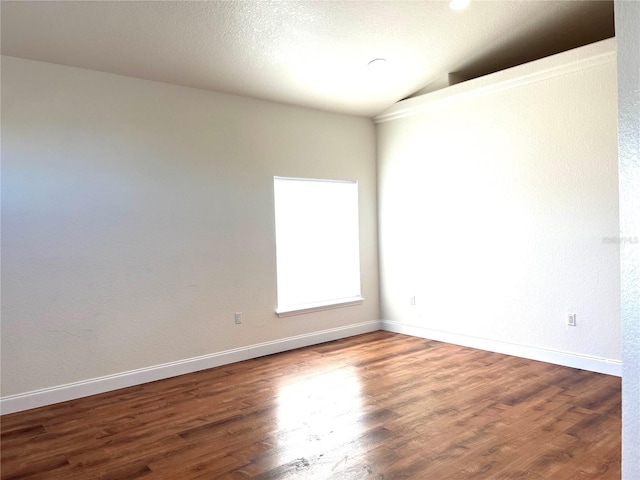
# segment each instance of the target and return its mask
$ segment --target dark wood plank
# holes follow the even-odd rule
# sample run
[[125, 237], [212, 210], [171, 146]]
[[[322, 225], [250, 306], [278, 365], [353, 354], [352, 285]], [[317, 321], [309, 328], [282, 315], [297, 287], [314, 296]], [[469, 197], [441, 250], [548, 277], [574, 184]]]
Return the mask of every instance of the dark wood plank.
[[426, 479], [620, 479], [620, 407], [621, 387], [619, 378], [386, 332], [376, 332], [85, 398], [2, 417], [1, 479], [210, 479], [214, 478], [301, 479]]

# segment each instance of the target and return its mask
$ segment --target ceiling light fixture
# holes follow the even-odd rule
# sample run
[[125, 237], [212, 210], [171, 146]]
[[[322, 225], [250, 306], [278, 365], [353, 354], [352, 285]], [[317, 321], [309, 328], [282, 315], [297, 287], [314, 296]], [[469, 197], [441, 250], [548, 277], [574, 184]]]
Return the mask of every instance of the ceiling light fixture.
[[387, 62], [387, 60], [383, 58], [377, 58], [372, 60], [368, 63], [368, 67], [373, 70], [379, 70], [385, 66]]
[[449, 4], [450, 9], [458, 11], [463, 10], [467, 8], [471, 2], [471, 0], [451, 0]]

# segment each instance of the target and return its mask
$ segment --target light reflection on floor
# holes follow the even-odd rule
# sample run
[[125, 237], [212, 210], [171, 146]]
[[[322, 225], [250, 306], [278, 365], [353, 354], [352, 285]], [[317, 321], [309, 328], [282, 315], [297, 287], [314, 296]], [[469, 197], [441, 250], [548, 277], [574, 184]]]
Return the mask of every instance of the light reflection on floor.
[[356, 441], [362, 435], [363, 419], [361, 384], [355, 369], [350, 366], [335, 370], [289, 380], [279, 387], [277, 414], [278, 430], [277, 434], [278, 454], [274, 461], [279, 465], [299, 461], [303, 462], [317, 474], [323, 472], [330, 476], [344, 459], [345, 453], [337, 449], [352, 441]]

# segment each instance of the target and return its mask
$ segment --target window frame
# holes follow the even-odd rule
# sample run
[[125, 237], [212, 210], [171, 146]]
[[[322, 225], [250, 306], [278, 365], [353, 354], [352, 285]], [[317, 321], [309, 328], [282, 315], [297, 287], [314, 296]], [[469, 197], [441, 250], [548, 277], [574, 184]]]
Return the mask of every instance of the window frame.
[[[358, 181], [354, 180], [309, 178], [299, 177], [273, 176], [274, 194], [274, 219], [276, 251], [276, 302], [277, 306], [275, 312], [278, 317], [284, 317], [303, 314], [330, 309], [352, 306], [362, 304], [364, 300], [362, 296], [362, 280], [360, 256], [360, 231], [359, 186]], [[278, 204], [277, 181], [311, 182], [318, 183], [345, 184], [355, 185], [355, 211], [356, 219], [355, 232], [355, 237], [357, 252], [357, 288], [358, 294], [351, 296], [321, 300], [310, 302], [294, 304], [281, 304], [280, 278], [281, 270], [278, 259]]]

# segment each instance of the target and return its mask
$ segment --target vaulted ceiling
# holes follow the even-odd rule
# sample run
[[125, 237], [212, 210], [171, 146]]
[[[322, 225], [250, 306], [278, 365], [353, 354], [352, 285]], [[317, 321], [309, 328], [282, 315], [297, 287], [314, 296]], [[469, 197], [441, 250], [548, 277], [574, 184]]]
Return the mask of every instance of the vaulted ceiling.
[[[528, 1], [474, 1], [463, 11], [450, 10], [448, 1], [340, 1], [2, 1], [1, 14], [2, 54], [84, 68], [345, 113], [372, 116], [451, 72], [460, 78], [471, 78], [606, 38], [614, 36], [613, 1]], [[376, 70], [367, 66], [372, 59], [386, 58], [384, 67]]]

